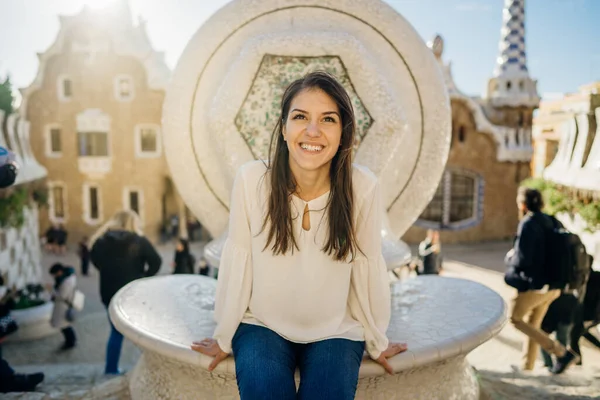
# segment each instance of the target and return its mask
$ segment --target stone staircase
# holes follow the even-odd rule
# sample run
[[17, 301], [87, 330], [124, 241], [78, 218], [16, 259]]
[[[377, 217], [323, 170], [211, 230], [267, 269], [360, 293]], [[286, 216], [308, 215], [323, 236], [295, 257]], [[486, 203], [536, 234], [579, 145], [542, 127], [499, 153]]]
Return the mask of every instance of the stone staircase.
[[109, 377], [103, 374], [103, 364], [50, 364], [42, 365], [20, 366], [15, 368], [18, 373], [25, 373], [44, 372], [45, 380], [38, 387], [36, 392], [26, 393], [16, 393], [0, 394], [0, 399], [39, 400], [59, 399], [74, 400], [130, 400], [127, 376]]

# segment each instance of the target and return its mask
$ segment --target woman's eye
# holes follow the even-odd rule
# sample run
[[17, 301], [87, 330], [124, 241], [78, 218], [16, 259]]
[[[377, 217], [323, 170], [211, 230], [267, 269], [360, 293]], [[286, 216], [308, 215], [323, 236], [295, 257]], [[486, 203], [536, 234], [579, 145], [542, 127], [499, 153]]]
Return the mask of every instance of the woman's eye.
[[298, 119], [305, 119], [305, 116], [302, 114], [297, 114], [291, 118], [295, 120]]
[[327, 122], [331, 122], [335, 123], [336, 122], [335, 118], [331, 117], [326, 117], [323, 119]]

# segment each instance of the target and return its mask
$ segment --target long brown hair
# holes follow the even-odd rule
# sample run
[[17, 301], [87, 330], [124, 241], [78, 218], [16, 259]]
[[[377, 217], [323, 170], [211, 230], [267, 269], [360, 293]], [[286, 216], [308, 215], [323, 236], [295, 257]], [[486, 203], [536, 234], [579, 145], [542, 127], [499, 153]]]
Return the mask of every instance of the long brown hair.
[[270, 183], [270, 193], [268, 203], [268, 211], [263, 222], [262, 231], [270, 224], [265, 250], [273, 243], [271, 249], [275, 255], [282, 254], [299, 249], [293, 231], [293, 220], [290, 207], [291, 196], [296, 190], [297, 185], [289, 166], [289, 151], [283, 136], [283, 128], [288, 117], [292, 101], [302, 90], [321, 90], [334, 100], [338, 107], [341, 116], [342, 132], [339, 149], [332, 160], [330, 171], [330, 191], [327, 207], [329, 231], [327, 239], [322, 250], [336, 260], [341, 261], [346, 260], [349, 255], [352, 261], [359, 250], [354, 230], [353, 217], [352, 152], [355, 134], [355, 119], [351, 99], [341, 84], [331, 74], [319, 71], [310, 73], [290, 84], [284, 92], [281, 103], [281, 114], [273, 131], [270, 143], [268, 168]]

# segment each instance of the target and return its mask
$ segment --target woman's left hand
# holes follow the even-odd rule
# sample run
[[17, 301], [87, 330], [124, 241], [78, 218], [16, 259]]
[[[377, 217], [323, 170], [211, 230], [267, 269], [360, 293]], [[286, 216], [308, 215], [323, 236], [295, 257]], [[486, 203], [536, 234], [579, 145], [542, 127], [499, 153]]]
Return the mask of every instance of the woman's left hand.
[[385, 369], [388, 374], [392, 375], [394, 372], [392, 368], [387, 359], [406, 351], [407, 349], [407, 343], [389, 343], [388, 348], [382, 352], [378, 358], [373, 361], [378, 363]]

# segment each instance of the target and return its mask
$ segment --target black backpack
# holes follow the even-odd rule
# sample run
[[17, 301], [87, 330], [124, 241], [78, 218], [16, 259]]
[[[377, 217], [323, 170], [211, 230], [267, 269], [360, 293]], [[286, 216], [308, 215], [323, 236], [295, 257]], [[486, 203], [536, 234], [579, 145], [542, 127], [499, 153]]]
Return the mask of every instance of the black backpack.
[[545, 224], [545, 269], [547, 277], [546, 282], [553, 288], [557, 288], [563, 290], [581, 290], [585, 288], [586, 282], [589, 275], [589, 261], [585, 247], [578, 235], [568, 231], [564, 227], [554, 216], [547, 216], [553, 225]]

